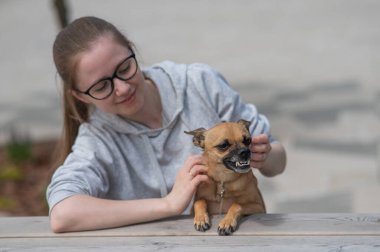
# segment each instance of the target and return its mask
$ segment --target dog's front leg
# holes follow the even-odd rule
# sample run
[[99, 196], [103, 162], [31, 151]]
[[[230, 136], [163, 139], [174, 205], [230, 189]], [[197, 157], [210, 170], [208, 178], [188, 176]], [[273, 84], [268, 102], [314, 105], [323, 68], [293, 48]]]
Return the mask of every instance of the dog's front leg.
[[203, 232], [209, 229], [211, 225], [210, 226], [209, 216], [207, 210], [207, 205], [206, 200], [202, 199], [199, 199], [194, 202], [194, 215], [195, 213], [194, 222], [194, 226], [197, 231], [201, 231]]
[[236, 203], [233, 203], [225, 216], [220, 222], [218, 228], [218, 234], [221, 235], [229, 235], [233, 233], [236, 230], [238, 222], [242, 214], [242, 206]]

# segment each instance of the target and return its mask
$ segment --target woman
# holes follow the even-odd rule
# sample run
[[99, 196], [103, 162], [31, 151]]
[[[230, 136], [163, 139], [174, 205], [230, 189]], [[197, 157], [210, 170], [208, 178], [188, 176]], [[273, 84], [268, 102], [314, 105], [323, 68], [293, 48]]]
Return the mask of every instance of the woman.
[[221, 121], [236, 121], [241, 118], [252, 122], [250, 131], [254, 134], [251, 147], [251, 165], [259, 169], [265, 176], [273, 176], [282, 172], [285, 166], [285, 152], [283, 146], [271, 138], [268, 120], [257, 112], [254, 104], [243, 104], [238, 94], [230, 88], [222, 76], [210, 67], [201, 64], [183, 65], [167, 61], [143, 70], [139, 68], [133, 49], [133, 44], [118, 31], [113, 25], [101, 19], [93, 17], [83, 17], [74, 21], [57, 35], [53, 48], [54, 61], [58, 72], [63, 81], [64, 115], [64, 130], [62, 140], [62, 156], [47, 191], [47, 197], [50, 209], [51, 226], [54, 232], [61, 232], [109, 228], [160, 219], [189, 212], [193, 195], [199, 183], [208, 181], [205, 168], [197, 149], [192, 145], [191, 137], [182, 132], [202, 127], [210, 127]]

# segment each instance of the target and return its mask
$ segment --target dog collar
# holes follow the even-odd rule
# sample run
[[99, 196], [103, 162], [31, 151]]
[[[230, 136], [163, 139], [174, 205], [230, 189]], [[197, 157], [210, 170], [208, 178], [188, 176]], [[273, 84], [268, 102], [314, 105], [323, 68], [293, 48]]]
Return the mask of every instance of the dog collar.
[[217, 184], [217, 196], [221, 198], [222, 200], [224, 197], [224, 195], [225, 191], [224, 182], [220, 182], [218, 183]]

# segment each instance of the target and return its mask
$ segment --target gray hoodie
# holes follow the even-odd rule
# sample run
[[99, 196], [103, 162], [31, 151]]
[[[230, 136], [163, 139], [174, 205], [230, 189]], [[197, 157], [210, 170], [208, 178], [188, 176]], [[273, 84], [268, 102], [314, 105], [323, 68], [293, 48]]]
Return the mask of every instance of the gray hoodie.
[[251, 121], [251, 133], [256, 134], [265, 133], [270, 134], [269, 122], [266, 117], [258, 114], [255, 106], [251, 104], [244, 104], [238, 94], [230, 88], [223, 76], [207, 65], [199, 64], [186, 65], [165, 61], [143, 70], [145, 76], [153, 80], [159, 90], [163, 107], [163, 127], [159, 129], [150, 129], [145, 126], [135, 122], [126, 120], [116, 115], [103, 112], [94, 108], [91, 114], [89, 122], [82, 124], [71, 152], [62, 166], [58, 167], [47, 190], [47, 198], [50, 209], [65, 198], [79, 194], [83, 194], [101, 198], [125, 200], [162, 197], [168, 194], [173, 186], [177, 172], [182, 166], [189, 155], [201, 153], [199, 149], [193, 146], [191, 137], [183, 132], [202, 127], [208, 128], [222, 121], [236, 121], [240, 119]]

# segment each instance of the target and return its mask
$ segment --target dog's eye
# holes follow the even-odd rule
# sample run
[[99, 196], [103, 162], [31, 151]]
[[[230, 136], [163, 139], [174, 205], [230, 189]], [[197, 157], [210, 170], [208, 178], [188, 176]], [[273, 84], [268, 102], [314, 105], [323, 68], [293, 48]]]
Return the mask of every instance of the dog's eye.
[[247, 146], [249, 146], [251, 143], [251, 138], [249, 137], [245, 137], [243, 140], [243, 144]]
[[226, 141], [224, 142], [223, 143], [216, 146], [220, 151], [224, 151], [230, 147], [230, 144]]

